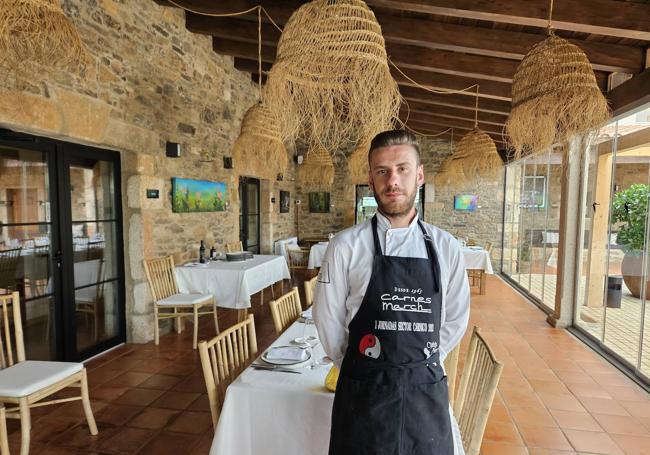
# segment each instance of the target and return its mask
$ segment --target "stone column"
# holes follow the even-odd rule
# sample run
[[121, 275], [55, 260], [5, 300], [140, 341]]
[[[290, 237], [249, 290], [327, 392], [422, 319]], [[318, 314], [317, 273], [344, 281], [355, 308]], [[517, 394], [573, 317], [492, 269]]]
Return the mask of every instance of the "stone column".
[[570, 149], [563, 155], [563, 172], [561, 182], [560, 234], [558, 250], [558, 268], [554, 312], [548, 316], [547, 321], [550, 325], [559, 328], [570, 326], [572, 322], [578, 278], [576, 274], [576, 252], [581, 253], [578, 243], [581, 210], [580, 203], [581, 164], [584, 157], [584, 153], [587, 143], [584, 137], [576, 137], [566, 145]]

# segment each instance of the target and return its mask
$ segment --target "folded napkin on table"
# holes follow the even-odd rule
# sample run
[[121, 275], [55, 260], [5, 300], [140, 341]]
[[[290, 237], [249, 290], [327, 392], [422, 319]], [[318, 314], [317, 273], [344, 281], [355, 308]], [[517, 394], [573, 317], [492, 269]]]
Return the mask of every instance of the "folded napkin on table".
[[309, 309], [303, 311], [301, 314], [301, 316], [305, 318], [312, 319], [312, 307], [307, 308]]
[[272, 348], [266, 352], [266, 359], [271, 360], [281, 360], [298, 361], [302, 361], [307, 360], [308, 354], [306, 350], [298, 347], [285, 346], [287, 347], [280, 347]]

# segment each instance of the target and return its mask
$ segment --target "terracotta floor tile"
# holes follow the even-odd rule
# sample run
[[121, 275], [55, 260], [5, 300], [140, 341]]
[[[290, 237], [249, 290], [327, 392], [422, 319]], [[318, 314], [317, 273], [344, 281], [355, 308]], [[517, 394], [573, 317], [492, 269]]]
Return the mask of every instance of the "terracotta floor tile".
[[212, 420], [209, 412], [202, 412], [184, 411], [174, 419], [172, 423], [165, 428], [166, 431], [182, 433], [200, 434], [206, 431], [212, 427]]
[[572, 429], [590, 431], [602, 431], [602, 429], [593, 417], [588, 412], [581, 412], [558, 410], [552, 410], [550, 411], [560, 428], [565, 429]]
[[562, 370], [553, 370], [560, 380], [562, 380], [565, 384], [578, 383], [583, 383], [596, 384], [595, 380], [585, 372], [580, 371]]
[[629, 401], [644, 400], [648, 400], [648, 393], [641, 389], [637, 385], [631, 384], [627, 386], [616, 386], [606, 385], [602, 386], [611, 396], [613, 398], [617, 400]]
[[551, 381], [545, 380], [529, 379], [528, 381], [532, 388], [537, 392], [545, 392], [559, 394], [565, 393], [569, 393], [569, 390], [566, 385], [557, 379]]
[[167, 433], [163, 432], [154, 437], [137, 455], [169, 455], [190, 454], [193, 446], [199, 442], [199, 436], [187, 434], [175, 433]]
[[535, 448], [530, 448], [529, 450], [529, 454], [532, 455], [575, 455], [576, 453], [577, 452], [571, 451], [564, 451], [554, 450]]
[[514, 408], [510, 410], [513, 419], [517, 425], [540, 426], [557, 427], [558, 425], [549, 412], [549, 411], [542, 407], [538, 408]]
[[181, 381], [172, 388], [173, 391], [185, 392], [200, 393], [206, 393], [205, 380], [202, 375], [192, 375]]
[[481, 447], [481, 455], [528, 455], [528, 451], [525, 446], [521, 445], [510, 445], [485, 441], [484, 441]]
[[157, 434], [155, 431], [128, 427], [122, 427], [110, 437], [105, 439], [100, 443], [96, 445], [96, 449], [102, 452], [120, 454], [128, 454], [135, 453]]
[[545, 405], [550, 409], [553, 409], [569, 411], [584, 412], [584, 409], [576, 397], [571, 394], [559, 394], [542, 392], [538, 392], [537, 394]]
[[137, 387], [155, 389], [168, 390], [172, 388], [183, 380], [177, 376], [170, 375], [154, 374], [146, 380]]
[[593, 414], [593, 416], [604, 430], [609, 433], [614, 434], [645, 435], [649, 435], [648, 430], [645, 426], [634, 417], [603, 414]]
[[565, 430], [565, 434], [577, 452], [588, 452], [596, 454], [613, 455], [625, 455], [621, 449], [611, 438], [607, 433], [601, 432], [594, 432], [578, 430]]
[[569, 384], [568, 387], [571, 391], [576, 397], [587, 397], [602, 398], [611, 399], [612, 397], [607, 391], [604, 387], [598, 384], [577, 384]]
[[196, 393], [179, 392], [169, 391], [166, 392], [151, 405], [155, 407], [168, 408], [182, 410], [186, 409], [192, 402], [198, 398], [200, 394]]
[[630, 415], [638, 417], [650, 418], [650, 400], [624, 401], [622, 400], [618, 402], [628, 411]]
[[580, 401], [589, 412], [594, 413], [618, 415], [629, 415], [628, 411], [621, 406], [616, 400], [602, 398], [580, 397]]
[[162, 390], [149, 389], [139, 388], [134, 388], [124, 393], [113, 402], [124, 405], [143, 406], [147, 406], [160, 397], [165, 392]]
[[129, 426], [147, 429], [161, 429], [168, 425], [180, 412], [176, 410], [150, 407], [146, 408], [139, 414], [130, 420], [128, 424]]
[[62, 433], [80, 424], [82, 420], [81, 418], [68, 418], [62, 417], [46, 416], [32, 423], [31, 436], [31, 440], [35, 442], [47, 443], [58, 437]]
[[610, 437], [624, 450], [627, 455], [650, 455], [650, 436], [618, 435], [615, 434]]
[[193, 411], [210, 412], [209, 400], [207, 394], [208, 393], [204, 393], [199, 396], [186, 410]]
[[118, 426], [123, 425], [134, 416], [142, 411], [143, 408], [138, 406], [128, 406], [115, 404], [105, 407], [101, 412], [95, 414], [95, 418], [98, 423], [100, 422]]
[[485, 441], [514, 445], [522, 445], [523, 443], [516, 426], [512, 423], [506, 422], [488, 422], [485, 431], [483, 439]]
[[104, 384], [104, 385], [112, 387], [136, 387], [143, 382], [153, 375], [150, 373], [130, 372], [126, 372], [121, 375], [114, 378]]
[[524, 441], [528, 447], [533, 447], [549, 449], [571, 451], [573, 449], [561, 430], [557, 428], [544, 427], [538, 426], [525, 426], [521, 425], [519, 429]]
[[119, 387], [101, 386], [97, 388], [90, 391], [91, 399], [98, 400], [106, 402], [110, 402], [114, 400], [123, 394], [131, 388], [125, 386]]

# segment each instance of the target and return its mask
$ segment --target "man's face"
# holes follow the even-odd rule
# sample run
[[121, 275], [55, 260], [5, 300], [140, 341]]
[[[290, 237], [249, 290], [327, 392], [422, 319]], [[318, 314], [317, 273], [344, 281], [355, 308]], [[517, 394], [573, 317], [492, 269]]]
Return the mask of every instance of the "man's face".
[[422, 165], [417, 165], [416, 151], [409, 145], [397, 145], [375, 149], [371, 155], [369, 166], [369, 184], [373, 190], [375, 198], [382, 213], [388, 216], [405, 216], [413, 209], [418, 188], [424, 181], [423, 169]]

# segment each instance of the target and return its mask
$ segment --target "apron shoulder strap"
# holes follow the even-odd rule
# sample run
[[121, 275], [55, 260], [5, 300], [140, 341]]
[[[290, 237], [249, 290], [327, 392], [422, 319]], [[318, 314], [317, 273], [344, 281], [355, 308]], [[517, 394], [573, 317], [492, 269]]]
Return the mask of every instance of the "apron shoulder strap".
[[418, 224], [423, 235], [428, 255], [432, 263], [433, 272], [434, 278], [434, 288], [435, 292], [441, 291], [441, 284], [440, 282], [441, 278], [441, 274], [440, 267], [436, 251], [433, 244], [433, 239], [427, 232], [421, 220], [418, 218]]
[[377, 230], [377, 217], [375, 214], [371, 220], [371, 221], [373, 236], [375, 251], [375, 255], [383, 256], [381, 255], [383, 255], [380, 242], [379, 241]]

